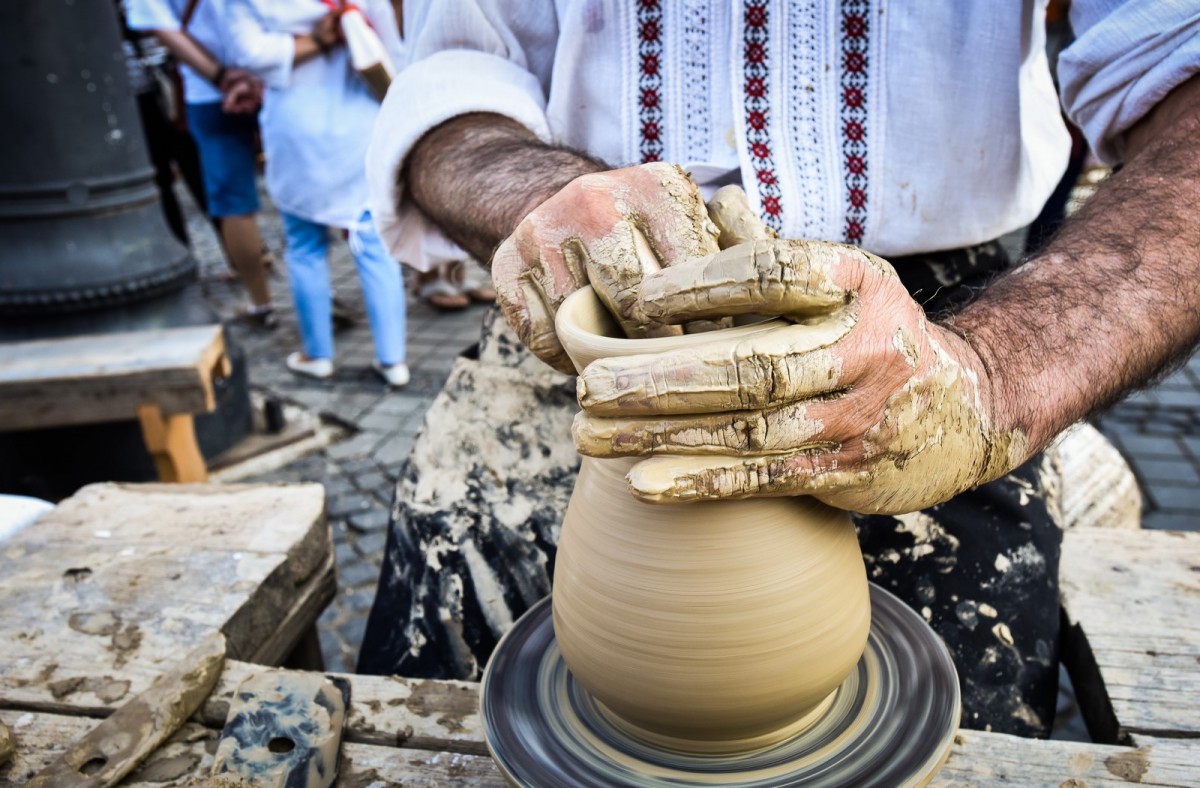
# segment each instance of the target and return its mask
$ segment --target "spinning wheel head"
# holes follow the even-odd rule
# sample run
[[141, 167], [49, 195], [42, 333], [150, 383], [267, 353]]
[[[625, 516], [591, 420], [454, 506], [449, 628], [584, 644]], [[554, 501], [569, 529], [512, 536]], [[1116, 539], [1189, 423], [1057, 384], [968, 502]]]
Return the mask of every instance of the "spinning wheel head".
[[729, 784], [756, 786], [811, 785], [923, 785], [946, 759], [959, 721], [960, 701], [956, 672], [944, 645], [926, 623], [892, 594], [871, 585], [872, 621], [867, 646], [861, 660], [810, 724], [794, 736], [770, 747], [729, 755], [696, 755], [667, 748], [633, 736], [626, 725], [614, 724], [609, 713], [578, 684], [567, 669], [555, 643], [549, 597], [532, 607], [503, 639], [490, 660], [484, 679], [481, 710], [487, 744], [500, 769], [512, 783], [524, 786], [707, 786]]

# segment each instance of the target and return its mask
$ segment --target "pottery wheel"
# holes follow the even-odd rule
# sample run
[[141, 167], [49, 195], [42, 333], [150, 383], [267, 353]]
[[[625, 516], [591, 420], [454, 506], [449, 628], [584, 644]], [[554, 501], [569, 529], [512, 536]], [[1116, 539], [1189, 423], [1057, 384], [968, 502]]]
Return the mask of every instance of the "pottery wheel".
[[871, 584], [872, 623], [863, 658], [836, 691], [829, 709], [809, 727], [789, 740], [757, 751], [725, 756], [697, 755], [661, 749], [635, 739], [613, 724], [597, 702], [588, 695], [568, 671], [555, 642], [549, 597], [535, 604], [504, 637], [491, 658], [482, 685], [482, 715], [487, 746], [507, 779], [521, 786], [703, 786], [875, 785], [882, 786], [923, 785], [946, 759], [960, 718], [960, 697], [956, 672], [944, 644], [922, 619], [894, 596]]

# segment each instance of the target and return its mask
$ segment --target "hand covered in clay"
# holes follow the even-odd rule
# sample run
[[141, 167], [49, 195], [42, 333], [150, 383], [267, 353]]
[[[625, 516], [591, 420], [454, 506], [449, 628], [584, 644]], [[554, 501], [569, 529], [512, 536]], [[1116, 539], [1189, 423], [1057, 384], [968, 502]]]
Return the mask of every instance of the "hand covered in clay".
[[987, 371], [972, 347], [958, 335], [928, 321], [887, 262], [854, 247], [829, 243], [769, 239], [744, 242], [704, 258], [682, 262], [643, 277], [635, 310], [658, 322], [673, 323], [738, 314], [782, 317], [758, 333], [685, 350], [595, 361], [579, 377], [580, 412], [573, 427], [578, 451], [594, 457], [647, 456], [628, 475], [634, 495], [651, 503], [757, 496], [811, 495], [833, 506], [866, 513], [903, 513], [931, 506], [1008, 471], [1025, 459], [1026, 441], [1020, 432], [998, 432], [993, 423], [993, 404]]
[[531, 212], [493, 255], [492, 274], [500, 306], [525, 345], [544, 361], [563, 372], [575, 372], [554, 332], [554, 316], [565, 297], [590, 282], [630, 337], [660, 336], [682, 333], [682, 328], [639, 313], [638, 286], [646, 275], [688, 259], [712, 255], [718, 251], [718, 229], [709, 218], [703, 198], [690, 178], [676, 165], [657, 163], [580, 176]]

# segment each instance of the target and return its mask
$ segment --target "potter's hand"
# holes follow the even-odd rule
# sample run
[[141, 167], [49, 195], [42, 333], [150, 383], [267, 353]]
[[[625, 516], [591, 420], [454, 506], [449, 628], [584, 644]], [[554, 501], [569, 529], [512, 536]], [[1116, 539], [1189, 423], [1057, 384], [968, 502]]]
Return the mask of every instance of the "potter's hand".
[[526, 346], [544, 361], [562, 371], [575, 372], [554, 332], [554, 316], [565, 297], [590, 281], [629, 336], [640, 337], [682, 333], [682, 329], [638, 313], [637, 287], [645, 275], [683, 260], [716, 253], [718, 230], [708, 218], [705, 205], [694, 183], [677, 166], [657, 163], [580, 176], [528, 214], [492, 257], [492, 273], [501, 309]]
[[774, 315], [786, 319], [752, 336], [679, 351], [595, 361], [578, 378], [582, 412], [575, 421], [576, 444], [582, 453], [599, 457], [655, 455], [637, 464], [628, 476], [636, 496], [652, 503], [766, 495], [810, 494], [829, 504], [853, 511], [903, 513], [930, 506], [1005, 473], [1024, 459], [1025, 441], [1021, 433], [1000, 433], [992, 427], [992, 396], [988, 374], [973, 348], [962, 337], [928, 321], [887, 262], [850, 246], [806, 241], [761, 240], [746, 243], [645, 276], [638, 308], [653, 319], [674, 322], [741, 314]]

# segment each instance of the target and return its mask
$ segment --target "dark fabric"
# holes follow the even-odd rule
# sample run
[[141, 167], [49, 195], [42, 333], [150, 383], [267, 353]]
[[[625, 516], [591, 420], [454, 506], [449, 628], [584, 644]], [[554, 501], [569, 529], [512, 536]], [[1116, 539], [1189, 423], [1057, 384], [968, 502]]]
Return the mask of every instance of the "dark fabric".
[[155, 172], [155, 179], [161, 198], [164, 216], [173, 234], [184, 244], [188, 243], [186, 223], [174, 190], [175, 172], [177, 168], [192, 196], [203, 213], [207, 213], [207, 202], [202, 181], [199, 160], [194, 141], [188, 133], [179, 129], [167, 116], [162, 95], [157, 91], [137, 95], [137, 104], [151, 162]]
[[1061, 532], [1049, 509], [1040, 455], [1009, 475], [918, 514], [901, 517], [854, 515], [869, 579], [900, 597], [926, 619], [949, 647], [959, 674], [963, 700], [963, 727], [1033, 737], [1048, 737], [1053, 723], [1057, 693], [1060, 620], [1057, 583]]
[[998, 240], [971, 247], [919, 255], [893, 258], [889, 260], [908, 291], [930, 316], [935, 317], [959, 309], [979, 294], [994, 277], [1009, 267], [1009, 256]]
[[[377, 595], [360, 654], [359, 672], [476, 680], [506, 625], [520, 616], [550, 584], [558, 530], [577, 470], [568, 427], [576, 407], [570, 378], [537, 380], [527, 354], [495, 320], [485, 325], [479, 362], [461, 360], [431, 410], [399, 486]], [[963, 684], [964, 726], [1029, 736], [1047, 736], [1053, 721], [1056, 694], [1059, 620], [1057, 582], [1060, 535], [1054, 516], [1056, 487], [1040, 456], [1007, 476], [926, 511], [900, 517], [855, 516], [870, 579], [899, 596], [930, 623], [951, 649]], [[1008, 264], [999, 243], [891, 261], [908, 288], [930, 313], [959, 306]], [[438, 503], [420, 483], [436, 477], [455, 499]], [[520, 457], [524, 467], [485, 459], [491, 456]], [[502, 406], [505, 397], [525, 405]]]
[[216, 218], [251, 215], [258, 212], [259, 205], [256, 179], [257, 153], [257, 121], [254, 115], [225, 113], [220, 102], [186, 103], [186, 112], [189, 127], [199, 153], [209, 216]]

